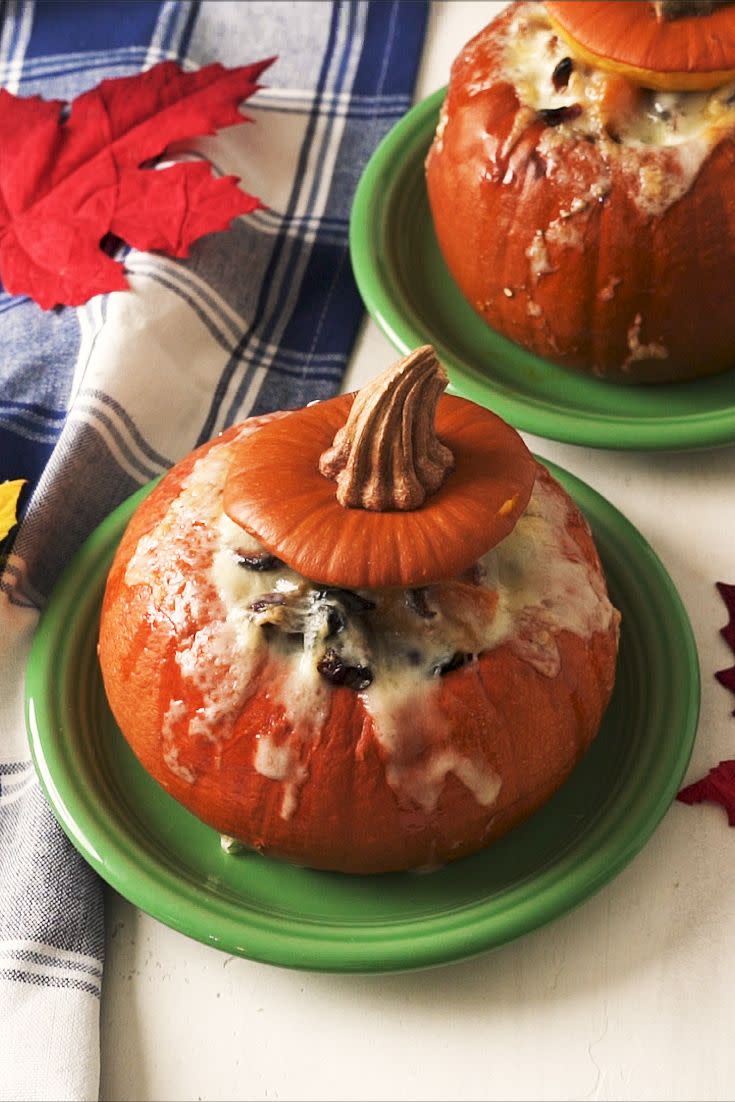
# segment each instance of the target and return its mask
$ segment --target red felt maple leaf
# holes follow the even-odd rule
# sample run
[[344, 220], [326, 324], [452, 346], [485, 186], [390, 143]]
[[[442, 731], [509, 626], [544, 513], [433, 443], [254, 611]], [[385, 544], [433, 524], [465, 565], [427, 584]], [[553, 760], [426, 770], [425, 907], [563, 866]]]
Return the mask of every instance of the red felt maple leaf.
[[174, 62], [163, 62], [142, 74], [103, 81], [74, 100], [68, 112], [63, 102], [34, 97], [20, 98], [0, 89], [0, 277], [8, 293], [28, 295], [45, 308], [59, 304], [78, 305], [98, 293], [127, 288], [123, 267], [100, 248], [101, 239], [111, 233], [135, 247], [185, 256], [191, 243], [203, 234], [227, 228], [235, 217], [260, 207], [260, 201], [239, 188], [236, 176], [215, 178], [205, 162], [180, 163], [157, 170], [148, 166], [174, 142], [215, 132], [220, 128], [249, 120], [237, 107], [258, 89], [257, 79], [273, 58], [229, 70], [217, 63], [184, 74]]
[[[720, 804], [727, 811], [729, 826], [735, 826], [735, 760], [726, 760], [710, 770], [707, 776], [691, 784], [680, 791], [677, 796], [678, 800], [689, 805], [706, 801]], [[735, 654], [735, 585], [718, 582], [717, 588], [725, 604], [728, 614], [728, 623], [721, 629], [721, 633]], [[735, 666], [716, 672], [715, 677], [727, 688], [735, 694]]]

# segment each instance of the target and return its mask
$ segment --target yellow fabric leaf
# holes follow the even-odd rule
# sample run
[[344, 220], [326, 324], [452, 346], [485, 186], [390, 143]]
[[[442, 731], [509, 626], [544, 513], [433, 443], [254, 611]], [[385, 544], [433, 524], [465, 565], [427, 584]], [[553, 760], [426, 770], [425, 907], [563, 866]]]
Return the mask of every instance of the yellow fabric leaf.
[[16, 523], [17, 517], [16, 513], [18, 498], [26, 479], [17, 479], [0, 483], [0, 540], [4, 539]]

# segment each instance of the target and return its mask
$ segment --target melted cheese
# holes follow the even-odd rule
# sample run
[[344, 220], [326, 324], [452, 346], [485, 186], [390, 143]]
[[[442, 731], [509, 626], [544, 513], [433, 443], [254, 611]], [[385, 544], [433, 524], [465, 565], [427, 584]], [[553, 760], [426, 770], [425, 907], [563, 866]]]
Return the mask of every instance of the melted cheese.
[[172, 623], [179, 639], [175, 658], [183, 681], [189, 683], [202, 701], [191, 716], [180, 699], [172, 699], [164, 716], [162, 735], [164, 760], [173, 774], [194, 785], [197, 773], [180, 759], [188, 739], [210, 746], [215, 767], [242, 709], [258, 682], [257, 670], [269, 655], [276, 654], [286, 676], [273, 693], [273, 705], [288, 721], [285, 739], [266, 729], [259, 734], [253, 760], [254, 770], [281, 787], [281, 815], [287, 818], [297, 810], [300, 789], [309, 777], [301, 754], [306, 741], [317, 739], [329, 712], [331, 687], [316, 667], [327, 646], [336, 645], [353, 666], [369, 668], [373, 679], [360, 693], [382, 751], [387, 781], [399, 797], [431, 812], [450, 773], [463, 783], [481, 806], [492, 807], [502, 782], [483, 758], [463, 756], [453, 745], [436, 701], [440, 682], [438, 669], [458, 653], [467, 659], [505, 643], [541, 675], [554, 678], [561, 669], [557, 635], [566, 630], [585, 638], [617, 622], [600, 571], [584, 559], [567, 528], [568, 501], [548, 480], [539, 480], [527, 508], [511, 534], [480, 561], [472, 579], [412, 591], [364, 590], [350, 598], [370, 602], [365, 612], [339, 604], [341, 591], [330, 591], [343, 615], [337, 630], [325, 616], [325, 591], [277, 561], [269, 570], [244, 569], [242, 559], [263, 549], [222, 512], [222, 495], [232, 444], [221, 444], [199, 459], [166, 513], [151, 533], [141, 538], [127, 566], [126, 584], [150, 586], [153, 614]]

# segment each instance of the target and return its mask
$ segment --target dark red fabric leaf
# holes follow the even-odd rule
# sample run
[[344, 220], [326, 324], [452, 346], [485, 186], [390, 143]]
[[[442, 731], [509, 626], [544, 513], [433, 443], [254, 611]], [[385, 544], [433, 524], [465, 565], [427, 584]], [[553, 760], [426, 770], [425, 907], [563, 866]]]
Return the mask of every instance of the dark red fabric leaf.
[[[726, 810], [730, 826], [735, 826], [735, 760], [724, 760], [711, 770], [707, 776], [681, 790], [676, 798], [687, 805], [705, 801], [718, 803]], [[719, 582], [716, 585], [728, 612], [728, 623], [721, 629], [721, 633], [735, 654], [735, 585]], [[721, 684], [735, 694], [735, 665], [716, 672], [715, 676]]]
[[689, 805], [706, 801], [719, 804], [726, 810], [730, 827], [735, 825], [735, 760], [727, 760], [719, 763], [717, 767], [713, 768], [706, 777], [682, 789], [678, 794], [677, 799]]
[[[735, 654], [735, 585], [718, 582], [717, 588], [725, 604], [729, 618], [728, 622], [721, 630], [721, 634]], [[719, 671], [715, 676], [728, 688], [735, 693], [735, 686], [732, 681], [735, 676], [735, 666], [729, 670]], [[723, 678], [727, 674], [732, 674], [734, 677]]]
[[45, 308], [58, 304], [78, 305], [98, 293], [127, 287], [122, 266], [100, 250], [100, 241], [110, 233], [141, 249], [157, 249], [184, 257], [191, 243], [204, 234], [226, 228], [234, 217], [255, 210], [261, 202], [238, 188], [236, 177], [215, 178], [205, 162], [182, 163], [159, 169], [146, 167], [176, 141], [214, 133], [222, 127], [249, 121], [237, 107], [258, 89], [257, 79], [273, 59], [229, 70], [216, 63], [192, 73], [183, 73], [174, 62], [164, 62], [137, 76], [108, 80], [74, 100], [67, 118], [61, 101], [45, 101], [38, 97], [20, 98], [0, 89], [0, 276], [8, 293], [29, 295]]
[[721, 684], [735, 694], [735, 667], [731, 667], [720, 671], [715, 672], [715, 676]]

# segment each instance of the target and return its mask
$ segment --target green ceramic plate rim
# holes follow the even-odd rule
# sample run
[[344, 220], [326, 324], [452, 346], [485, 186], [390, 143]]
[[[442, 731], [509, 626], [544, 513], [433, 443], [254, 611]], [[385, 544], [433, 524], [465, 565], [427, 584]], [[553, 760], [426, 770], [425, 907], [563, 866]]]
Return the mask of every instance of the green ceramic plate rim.
[[[450, 375], [450, 390], [491, 408], [519, 430], [569, 443], [620, 450], [686, 450], [721, 446], [735, 442], [735, 401], [716, 410], [694, 411], [685, 415], [628, 416], [597, 410], [568, 408], [527, 393], [514, 392], [503, 380], [486, 374], [455, 354], [450, 346], [433, 336], [433, 341]], [[360, 178], [350, 214], [349, 243], [352, 267], [361, 297], [371, 317], [401, 354], [427, 342], [428, 335], [414, 309], [406, 299], [382, 250], [383, 230], [405, 163], [410, 162], [422, 149], [427, 153], [447, 87], [443, 87], [411, 108], [392, 128], [377, 147]], [[513, 362], [531, 361], [559, 372], [559, 368], [529, 353], [488, 328], [495, 354]], [[678, 387], [707, 388], [708, 379], [692, 384], [671, 384]], [[574, 390], [576, 376], [569, 372], [569, 387]], [[666, 387], [658, 387], [665, 407]]]
[[73, 558], [57, 585], [41, 619], [31, 650], [26, 675], [26, 719], [33, 758], [40, 781], [59, 824], [86, 860], [112, 887], [145, 912], [192, 938], [253, 960], [312, 971], [385, 972], [420, 968], [462, 959], [496, 948], [525, 934], [576, 907], [618, 874], [644, 845], [673, 801], [689, 761], [698, 721], [700, 688], [698, 654], [688, 616], [670, 577], [649, 544], [622, 514], [588, 485], [545, 459], [550, 472], [567, 488], [592, 523], [601, 552], [619, 546], [637, 579], [647, 578], [647, 594], [672, 621], [676, 629], [667, 633], [666, 647], [675, 639], [672, 661], [680, 663], [675, 680], [684, 695], [679, 731], [668, 731], [667, 753], [656, 759], [656, 770], [626, 792], [626, 803], [593, 820], [578, 842], [562, 850], [552, 865], [511, 887], [499, 900], [485, 899], [409, 920], [349, 923], [289, 917], [253, 907], [247, 910], [239, 900], [204, 894], [200, 883], [180, 869], [174, 869], [140, 839], [116, 833], [99, 793], [88, 791], [79, 780], [65, 737], [63, 717], [59, 715], [59, 673], [68, 657], [64, 652], [85, 599], [98, 603], [108, 565], [131, 513], [155, 483], [143, 487], [104, 520]]

